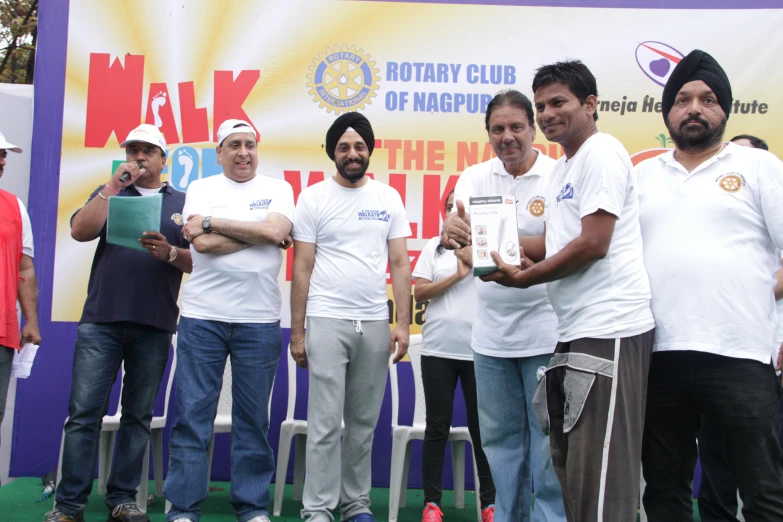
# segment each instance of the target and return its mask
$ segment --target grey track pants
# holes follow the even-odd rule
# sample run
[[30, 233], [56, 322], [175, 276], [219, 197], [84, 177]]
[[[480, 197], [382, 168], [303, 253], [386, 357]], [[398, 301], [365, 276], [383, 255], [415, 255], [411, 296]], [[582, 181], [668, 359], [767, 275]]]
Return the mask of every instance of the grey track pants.
[[[304, 487], [302, 517], [313, 522], [331, 522], [333, 518], [329, 510], [337, 507], [339, 501], [342, 520], [370, 511], [371, 467], [372, 442], [385, 389], [391, 332], [387, 321], [356, 321], [316, 317], [307, 317], [306, 350], [309, 368], [308, 429], [306, 452], [306, 477]], [[344, 418], [345, 431], [340, 452], [341, 422]]]

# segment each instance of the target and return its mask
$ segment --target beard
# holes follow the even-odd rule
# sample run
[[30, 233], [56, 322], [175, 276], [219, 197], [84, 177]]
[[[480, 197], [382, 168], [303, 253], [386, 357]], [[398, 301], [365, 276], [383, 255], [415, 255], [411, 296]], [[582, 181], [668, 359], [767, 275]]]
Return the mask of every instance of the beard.
[[369, 164], [369, 160], [364, 158], [360, 158], [357, 160], [345, 160], [340, 164], [336, 164], [338, 173], [345, 179], [352, 184], [356, 183], [364, 177]]
[[[727, 117], [723, 116], [717, 125], [713, 125], [704, 118], [697, 116], [691, 116], [682, 121], [679, 126], [672, 125], [667, 118], [666, 125], [672, 139], [680, 150], [691, 152], [707, 149], [717, 144], [722, 140], [725, 130], [727, 122]], [[685, 126], [692, 122], [696, 122], [701, 125], [697, 128], [685, 128]]]

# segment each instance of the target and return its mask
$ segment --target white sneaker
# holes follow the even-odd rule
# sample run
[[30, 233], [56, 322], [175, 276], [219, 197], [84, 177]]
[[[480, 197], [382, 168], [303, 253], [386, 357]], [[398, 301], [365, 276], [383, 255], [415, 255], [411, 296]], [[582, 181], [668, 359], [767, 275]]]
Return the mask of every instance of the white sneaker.
[[[259, 515], [246, 522], [270, 522], [270, 520], [268, 516], [264, 515]], [[174, 521], [177, 522], [179, 521]]]
[[174, 522], [194, 522], [190, 519], [188, 518], [179, 518], [173, 521]]

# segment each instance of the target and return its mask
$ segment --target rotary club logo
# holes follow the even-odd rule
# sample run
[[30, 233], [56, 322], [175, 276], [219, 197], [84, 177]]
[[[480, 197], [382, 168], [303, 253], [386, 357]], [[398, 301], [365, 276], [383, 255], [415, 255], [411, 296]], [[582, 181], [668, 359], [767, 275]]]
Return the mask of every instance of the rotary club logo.
[[716, 180], [719, 186], [724, 192], [731, 193], [736, 193], [746, 184], [743, 176], [738, 173], [728, 173], [721, 176]]
[[327, 49], [314, 59], [307, 75], [309, 91], [320, 108], [336, 114], [364, 109], [367, 104], [371, 103], [371, 98], [375, 97], [378, 88], [379, 72], [375, 61], [371, 61], [370, 56], [352, 46], [344, 45]]
[[173, 215], [172, 213], [171, 220], [177, 225], [181, 225], [185, 222], [182, 215], [178, 213], [174, 213]]
[[545, 199], [540, 196], [536, 196], [529, 201], [527, 205], [527, 209], [530, 214], [534, 217], [539, 217], [543, 215], [545, 210]]

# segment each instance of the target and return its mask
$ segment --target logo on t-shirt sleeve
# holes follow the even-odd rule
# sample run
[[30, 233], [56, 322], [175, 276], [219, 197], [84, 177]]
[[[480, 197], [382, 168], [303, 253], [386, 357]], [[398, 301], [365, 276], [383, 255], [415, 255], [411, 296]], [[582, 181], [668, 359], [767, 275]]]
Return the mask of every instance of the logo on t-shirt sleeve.
[[557, 197], [557, 204], [563, 200], [568, 199], [573, 199], [574, 195], [574, 189], [571, 183], [568, 183], [562, 187], [558, 196]]
[[272, 199], [262, 199], [258, 200], [255, 200], [250, 203], [250, 210], [263, 210], [268, 209], [271, 203]]
[[386, 210], [359, 210], [358, 213], [358, 220], [374, 220], [388, 222], [391, 216]]

